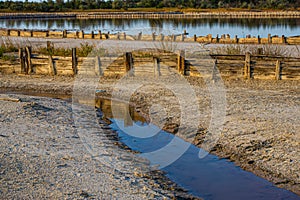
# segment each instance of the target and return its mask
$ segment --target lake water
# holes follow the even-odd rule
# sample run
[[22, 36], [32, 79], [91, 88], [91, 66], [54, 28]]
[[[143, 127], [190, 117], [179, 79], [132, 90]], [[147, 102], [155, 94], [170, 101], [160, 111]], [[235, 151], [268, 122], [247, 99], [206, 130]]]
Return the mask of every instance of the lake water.
[[248, 19], [250, 18], [240, 19], [214, 18], [206, 18], [204, 19], [36, 19], [0, 20], [0, 28], [7, 28], [30, 29], [47, 29], [64, 30], [62, 29], [71, 30], [83, 30], [87, 32], [102, 30], [104, 32], [110, 31], [110, 32], [115, 33], [119, 32], [136, 33], [144, 30], [145, 29], [155, 32], [162, 32], [183, 33], [184, 29], [190, 34], [188, 36], [213, 34], [214, 38], [218, 33], [219, 35], [226, 34], [230, 34], [231, 36], [238, 35], [238, 37], [244, 37], [249, 34], [255, 36], [259, 35], [266, 38], [268, 34], [277, 35], [293, 36], [300, 35], [300, 18], [282, 19], [278, 18], [270, 19]]

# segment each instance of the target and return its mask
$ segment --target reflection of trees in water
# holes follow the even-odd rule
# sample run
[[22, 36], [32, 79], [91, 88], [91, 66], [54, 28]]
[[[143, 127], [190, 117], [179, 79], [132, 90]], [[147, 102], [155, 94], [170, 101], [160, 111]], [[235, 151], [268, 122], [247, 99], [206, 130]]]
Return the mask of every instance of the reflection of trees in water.
[[88, 31], [100, 29], [115, 30], [123, 30], [135, 28], [143, 28], [147, 26], [154, 27], [153, 31], [166, 28], [177, 28], [183, 29], [196, 28], [205, 26], [210, 27], [227, 27], [231, 28], [235, 27], [240, 28], [257, 29], [263, 27], [263, 28], [274, 27], [287, 27], [291, 29], [299, 27], [300, 23], [300, 19], [280, 18], [251, 18], [234, 19], [230, 18], [202, 18], [200, 19], [37, 19], [30, 19], [4, 20], [0, 20], [0, 26], [10, 28], [22, 28], [45, 29], [69, 29], [78, 30], [82, 29]]

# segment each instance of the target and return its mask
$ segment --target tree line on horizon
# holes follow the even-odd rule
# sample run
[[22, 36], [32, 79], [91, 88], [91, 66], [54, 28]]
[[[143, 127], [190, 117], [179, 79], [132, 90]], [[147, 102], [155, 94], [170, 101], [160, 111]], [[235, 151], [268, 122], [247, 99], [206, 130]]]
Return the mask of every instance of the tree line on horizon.
[[29, 11], [48, 12], [63, 11], [82, 10], [105, 9], [118, 9], [127, 10], [130, 8], [175, 8], [182, 9], [186, 8], [207, 9], [230, 8], [257, 9], [296, 9], [300, 7], [300, 0], [232, 0], [161, 0], [94, 0], [56, 0], [38, 1], [40, 2], [24, 0], [26, 1], [17, 1], [8, 0], [4, 1], [0, 1], [0, 9], [8, 11]]

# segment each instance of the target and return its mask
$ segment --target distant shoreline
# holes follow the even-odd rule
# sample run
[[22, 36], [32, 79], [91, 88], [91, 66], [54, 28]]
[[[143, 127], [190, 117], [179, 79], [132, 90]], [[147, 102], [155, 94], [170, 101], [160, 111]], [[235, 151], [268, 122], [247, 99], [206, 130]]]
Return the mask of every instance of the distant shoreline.
[[199, 12], [193, 11], [173, 11], [169, 12], [161, 11], [154, 12], [138, 11], [130, 11], [126, 12], [122, 11], [114, 12], [101, 11], [75, 12], [40, 12], [30, 13], [16, 12], [0, 13], [0, 19], [13, 19], [36, 18], [62, 18], [85, 19], [94, 19], [117, 18], [125, 18], [129, 19], [140, 18], [158, 19], [163, 18], [200, 18], [300, 18], [300, 11], [239, 11], [217, 10], [215, 11], [203, 11]]

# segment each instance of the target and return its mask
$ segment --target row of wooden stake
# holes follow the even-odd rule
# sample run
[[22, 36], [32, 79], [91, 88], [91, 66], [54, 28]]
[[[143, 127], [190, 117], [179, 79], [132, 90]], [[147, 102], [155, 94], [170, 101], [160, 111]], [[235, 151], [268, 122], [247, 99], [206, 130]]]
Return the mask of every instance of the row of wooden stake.
[[[249, 79], [253, 78], [252, 74], [251, 59], [251, 55], [248, 51], [245, 56], [244, 74], [244, 76], [245, 79]], [[279, 60], [276, 61], [275, 72], [275, 80], [281, 80], [281, 61]]]
[[[28, 74], [34, 73], [33, 64], [31, 60], [32, 56], [31, 47], [19, 48], [19, 56], [21, 69], [21, 73]], [[189, 72], [189, 67], [186, 62], [185, 57], [185, 51], [180, 51], [177, 55], [177, 69], [180, 74], [185, 75], [189, 75], [188, 70]], [[134, 61], [133, 57], [132, 52], [126, 52], [124, 56], [124, 63], [126, 72], [130, 76], [134, 75]], [[251, 57], [251, 53], [246, 53], [245, 57], [244, 72], [244, 78], [249, 79], [253, 78], [252, 76]], [[78, 61], [76, 53], [76, 48], [72, 48], [72, 68], [74, 76], [78, 73]], [[49, 54], [49, 75], [57, 75], [57, 71], [53, 57]], [[103, 75], [103, 72], [101, 68], [101, 61], [99, 56], [96, 56], [95, 65], [95, 75]], [[157, 57], [153, 57], [153, 61], [154, 71], [155, 74], [161, 75], [160, 70], [160, 59]], [[281, 77], [280, 75], [281, 73], [281, 62], [277, 59], [275, 70], [275, 79], [280, 81]], [[214, 67], [217, 68], [217, 59]]]

